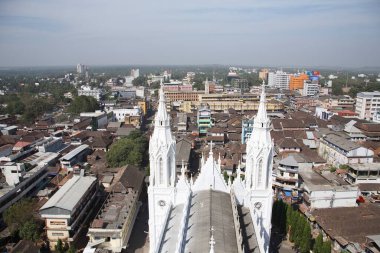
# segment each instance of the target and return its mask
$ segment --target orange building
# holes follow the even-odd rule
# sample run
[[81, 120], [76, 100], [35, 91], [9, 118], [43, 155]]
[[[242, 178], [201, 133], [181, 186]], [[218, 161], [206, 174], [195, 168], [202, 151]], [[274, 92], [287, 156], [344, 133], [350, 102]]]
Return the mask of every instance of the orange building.
[[301, 74], [297, 76], [290, 76], [289, 89], [292, 90], [303, 89], [304, 83], [304, 81], [309, 79], [309, 76], [306, 74]]

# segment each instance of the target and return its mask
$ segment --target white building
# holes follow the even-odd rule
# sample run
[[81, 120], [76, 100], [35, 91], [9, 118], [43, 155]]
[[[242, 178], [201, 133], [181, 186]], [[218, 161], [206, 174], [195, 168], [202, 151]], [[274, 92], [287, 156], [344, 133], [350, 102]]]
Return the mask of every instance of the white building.
[[374, 183], [380, 184], [380, 163], [369, 163], [365, 164], [349, 164], [349, 169], [347, 175], [347, 181], [351, 183], [351, 184]]
[[373, 92], [361, 92], [357, 94], [355, 111], [360, 119], [372, 120], [375, 114], [379, 111], [380, 111], [380, 93], [379, 91], [375, 91]]
[[46, 233], [49, 241], [50, 249], [54, 250], [55, 246], [57, 243], [58, 239], [70, 244], [77, 240], [79, 233], [84, 226], [96, 201], [96, 194], [99, 188], [96, 177], [91, 177], [73, 176], [43, 205], [39, 211], [42, 218], [45, 219]]
[[304, 96], [314, 96], [319, 93], [319, 84], [317, 83], [310, 82], [305, 80], [302, 92], [303, 97]]
[[288, 73], [281, 71], [278, 71], [274, 72], [269, 72], [268, 75], [268, 86], [282, 89], [289, 89], [289, 86], [290, 76]]
[[5, 164], [1, 165], [0, 166], [1, 171], [4, 176], [5, 176], [6, 182], [9, 186], [14, 186], [18, 184], [22, 181], [24, 176], [26, 173], [25, 167], [24, 163], [6, 162]]
[[[160, 93], [160, 100], [155, 120], [155, 128], [150, 140], [149, 150], [151, 171], [150, 184], [148, 188], [149, 206], [149, 226], [150, 252], [227, 252], [232, 253], [243, 252], [243, 249], [256, 253], [265, 253], [269, 252], [272, 201], [273, 195], [271, 182], [273, 155], [273, 145], [270, 135], [270, 122], [266, 114], [265, 105], [265, 91], [261, 94], [260, 107], [254, 123], [254, 133], [247, 143], [247, 162], [245, 182], [241, 178], [241, 172], [239, 167], [234, 184], [225, 182], [221, 172], [221, 161], [214, 159], [212, 143], [207, 160], [203, 156], [201, 169], [196, 181], [188, 180], [185, 174], [186, 168], [182, 166], [181, 175], [177, 178], [175, 162], [176, 141], [170, 130], [170, 117], [165, 108], [165, 100], [162, 87]], [[250, 237], [244, 238], [241, 230], [250, 229]], [[241, 209], [246, 214], [239, 217], [237, 209]], [[245, 226], [240, 227], [240, 221], [244, 222]]]
[[86, 69], [86, 66], [82, 64], [77, 64], [77, 72], [78, 74], [82, 74], [85, 73]]
[[319, 174], [310, 169], [300, 171], [300, 175], [302, 187], [304, 191], [303, 198], [305, 204], [311, 209], [327, 208], [348, 207], [353, 207], [357, 206], [356, 201], [359, 196], [359, 191], [358, 187], [354, 186], [346, 185], [335, 185]]
[[374, 152], [371, 150], [361, 146], [356, 143], [339, 136], [333, 133], [331, 133], [321, 138], [318, 150], [318, 154], [330, 164], [337, 166], [348, 164], [367, 163], [373, 163], [373, 158]]
[[139, 106], [135, 106], [132, 108], [122, 108], [114, 109], [112, 110], [113, 114], [113, 120], [115, 120], [119, 122], [124, 122], [126, 116], [141, 116], [141, 109]]
[[104, 94], [104, 91], [102, 89], [98, 89], [96, 88], [92, 89], [91, 87], [87, 86], [81, 86], [81, 89], [78, 90], [78, 96], [87, 96], [94, 97], [98, 102], [101, 99]]

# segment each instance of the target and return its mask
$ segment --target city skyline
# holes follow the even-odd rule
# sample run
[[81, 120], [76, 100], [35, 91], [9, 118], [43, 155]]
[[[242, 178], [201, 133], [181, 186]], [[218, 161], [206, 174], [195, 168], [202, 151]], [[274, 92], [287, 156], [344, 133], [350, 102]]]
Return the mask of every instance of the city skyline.
[[21, 0], [19, 1], [1, 1], [0, 6], [0, 55], [0, 66], [51, 66], [74, 65], [80, 62], [90, 65], [187, 65], [204, 64], [274, 66], [291, 66], [376, 67], [380, 66], [379, 55], [380, 34], [378, 30], [380, 18], [377, 14], [380, 9], [380, 3], [374, 0], [358, 1], [295, 1], [288, 3], [281, 1], [219, 1], [215, 0], [205, 3], [201, 0], [180, 3], [170, 0], [155, 2], [135, 2], [113, 1], [111, 5], [101, 1], [32, 1]]

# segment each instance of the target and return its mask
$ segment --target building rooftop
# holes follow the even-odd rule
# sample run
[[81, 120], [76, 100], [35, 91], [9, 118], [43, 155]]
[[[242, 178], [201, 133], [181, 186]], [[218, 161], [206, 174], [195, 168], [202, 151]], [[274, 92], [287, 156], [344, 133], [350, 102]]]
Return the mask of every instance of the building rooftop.
[[361, 147], [360, 145], [354, 142], [350, 141], [335, 134], [327, 134], [323, 139], [328, 142], [347, 152]]
[[348, 166], [355, 170], [360, 171], [380, 171], [380, 163], [365, 163], [363, 164], [348, 164]]
[[43, 211], [48, 209], [54, 207], [66, 210], [72, 212], [77, 204], [81, 201], [82, 197], [84, 196], [91, 185], [95, 183], [97, 179], [95, 177], [87, 176], [89, 177], [74, 176], [69, 180], [49, 199], [47, 203], [43, 205], [40, 211]]
[[303, 181], [303, 184], [306, 189], [306, 190], [313, 191], [327, 191], [331, 190], [340, 191], [358, 191], [358, 187], [349, 185], [338, 178], [334, 177], [336, 176], [331, 173], [327, 173], [325, 176], [323, 173], [321, 174], [311, 169], [307, 169], [309, 170], [300, 170], [299, 174]]
[[357, 207], [348, 207], [334, 208], [318, 209], [314, 210], [312, 214], [317, 222], [329, 236], [334, 239], [337, 237], [341, 237], [350, 242], [365, 243], [366, 241], [366, 236], [375, 235], [380, 234], [380, 206], [373, 204], [362, 204]]
[[89, 148], [89, 146], [85, 144], [83, 145], [82, 145], [76, 148], [68, 153], [59, 160], [68, 160], [66, 161], [70, 160], [83, 151]]

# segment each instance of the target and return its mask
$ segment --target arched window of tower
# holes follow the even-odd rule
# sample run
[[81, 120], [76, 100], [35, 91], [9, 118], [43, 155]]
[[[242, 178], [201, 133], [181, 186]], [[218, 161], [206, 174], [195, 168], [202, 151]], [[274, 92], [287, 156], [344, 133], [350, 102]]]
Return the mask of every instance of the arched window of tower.
[[164, 175], [163, 175], [164, 173], [163, 168], [164, 170], [163, 166], [164, 168], [163, 164], [163, 160], [161, 156], [158, 161], [158, 167], [159, 175], [159, 179], [158, 181], [159, 185], [162, 185], [164, 180]]
[[263, 182], [262, 181], [262, 177], [263, 163], [263, 159], [261, 158], [259, 158], [258, 167], [257, 182], [257, 186], [260, 187], [261, 187]]

